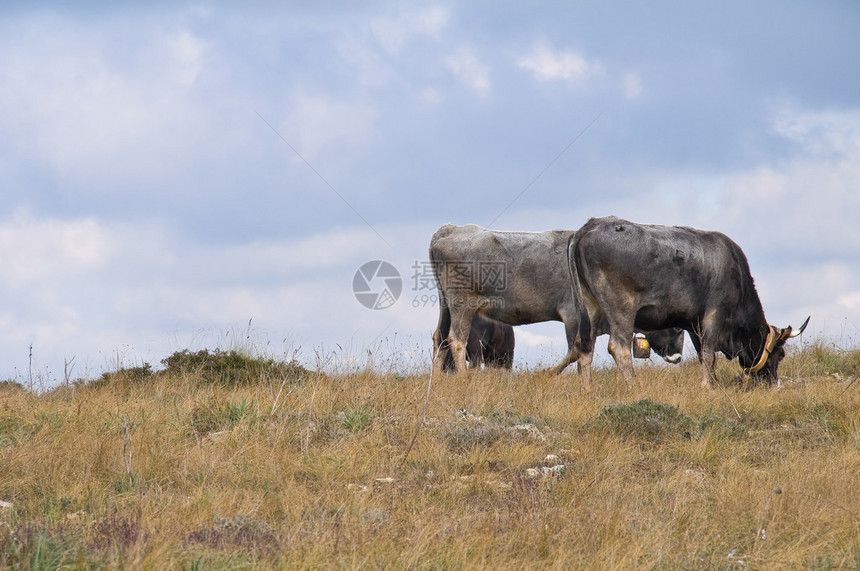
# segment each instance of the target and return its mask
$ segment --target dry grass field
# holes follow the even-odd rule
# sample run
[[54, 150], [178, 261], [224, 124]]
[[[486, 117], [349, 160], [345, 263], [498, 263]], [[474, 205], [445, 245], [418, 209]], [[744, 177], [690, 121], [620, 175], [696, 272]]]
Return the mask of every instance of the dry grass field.
[[596, 370], [594, 393], [583, 393], [575, 370], [556, 377], [536, 372], [483, 371], [433, 378], [424, 424], [405, 459], [424, 407], [429, 377], [372, 373], [320, 374], [289, 363], [219, 351], [173, 354], [156, 373], [148, 366], [120, 370], [97, 379], [36, 394], [8, 381], [0, 386], [0, 567], [19, 569], [77, 568], [184, 569], [354, 568], [439, 569], [860, 569], [860, 381], [860, 352], [816, 344], [789, 356], [781, 365], [782, 387], [747, 386], [737, 381], [738, 364], [721, 361], [718, 371], [723, 388], [703, 389], [694, 358], [675, 368], [637, 363], [638, 385], [627, 386], [613, 368]]

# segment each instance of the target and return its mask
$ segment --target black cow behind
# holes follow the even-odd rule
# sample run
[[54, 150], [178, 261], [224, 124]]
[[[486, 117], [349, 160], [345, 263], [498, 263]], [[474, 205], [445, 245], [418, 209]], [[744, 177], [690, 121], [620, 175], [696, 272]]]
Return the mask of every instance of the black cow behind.
[[[677, 364], [681, 361], [682, 357], [685, 333], [683, 329], [673, 327], [667, 329], [652, 331], [644, 333], [645, 339], [647, 341], [648, 353], [653, 350], [666, 361], [673, 364]], [[608, 325], [607, 325], [600, 331], [608, 331]], [[642, 358], [648, 358], [647, 354]]]
[[791, 327], [778, 328], [768, 324], [751, 275], [746, 257], [739, 246], [724, 234], [684, 227], [641, 225], [614, 217], [590, 219], [569, 241], [569, 257], [571, 275], [584, 309], [580, 316], [581, 354], [579, 362], [584, 384], [589, 386], [595, 332], [592, 324], [608, 323], [610, 336], [609, 351], [628, 380], [632, 378], [633, 372], [629, 341], [635, 328], [646, 330], [680, 327], [689, 333], [703, 367], [703, 384], [708, 385], [714, 380], [715, 355], [718, 350], [731, 359], [736, 358], [746, 373], [775, 382], [779, 363], [785, 354], [783, 347], [786, 340], [802, 333], [809, 319], [795, 332]]
[[[483, 364], [488, 367], [512, 369], [515, 344], [515, 338], [513, 328], [509, 325], [486, 319], [476, 314], [472, 321], [469, 337], [466, 346], [466, 355], [470, 368], [478, 368]], [[455, 368], [452, 354], [447, 349], [447, 340], [442, 350], [446, 351], [444, 356], [443, 369], [447, 372], [453, 372]]]

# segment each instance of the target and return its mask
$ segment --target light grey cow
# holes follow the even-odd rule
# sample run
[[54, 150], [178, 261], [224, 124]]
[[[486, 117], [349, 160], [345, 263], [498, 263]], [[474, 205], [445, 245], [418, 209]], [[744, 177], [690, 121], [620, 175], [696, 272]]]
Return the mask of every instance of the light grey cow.
[[560, 372], [580, 356], [576, 344], [579, 320], [579, 307], [574, 298], [567, 258], [567, 247], [573, 231], [511, 232], [488, 230], [475, 225], [458, 226], [447, 224], [437, 230], [431, 239], [429, 253], [438, 286], [440, 302], [440, 317], [434, 336], [436, 358], [434, 366], [440, 369], [445, 358], [446, 339], [453, 354], [455, 370], [466, 370], [466, 348], [473, 316], [477, 314], [490, 319], [511, 325], [517, 325], [549, 321], [564, 322], [569, 352], [550, 370]]

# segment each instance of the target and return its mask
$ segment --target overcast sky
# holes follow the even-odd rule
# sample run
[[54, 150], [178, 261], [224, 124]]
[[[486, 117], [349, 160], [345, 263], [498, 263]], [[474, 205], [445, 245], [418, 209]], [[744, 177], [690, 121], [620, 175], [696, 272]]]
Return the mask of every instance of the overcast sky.
[[[746, 250], [768, 320], [783, 327], [813, 315], [805, 342], [825, 337], [848, 349], [857, 346], [860, 309], [860, 3], [845, 1], [723, 2], [707, 7], [691, 2], [442, 3], [145, 3], [140, 7], [98, 2], [3, 3], [0, 20], [0, 379], [61, 381], [66, 362], [73, 378], [159, 360], [180, 349], [248, 347], [278, 357], [296, 355], [307, 364], [365, 363], [370, 350], [378, 367], [408, 364], [426, 368], [438, 311], [420, 275], [430, 236], [443, 222], [470, 223], [510, 230], [577, 229], [591, 216], [614, 214], [640, 222], [692, 226], [725, 232]], [[387, 309], [366, 309], [353, 294], [355, 271], [371, 260], [389, 261], [403, 277], [401, 297]], [[517, 361], [529, 365], [556, 362], [565, 348], [561, 323], [517, 327]]]

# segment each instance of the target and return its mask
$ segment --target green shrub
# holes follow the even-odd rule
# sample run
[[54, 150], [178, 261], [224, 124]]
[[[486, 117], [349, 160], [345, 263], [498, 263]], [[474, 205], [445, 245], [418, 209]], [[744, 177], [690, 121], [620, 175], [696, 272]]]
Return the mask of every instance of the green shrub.
[[80, 569], [95, 568], [96, 566], [82, 546], [60, 532], [50, 530], [38, 525], [30, 524], [12, 531], [10, 528], [3, 532], [0, 527], [0, 567], [14, 569]]
[[679, 411], [679, 407], [653, 401], [649, 399], [643, 399], [635, 402], [610, 405], [604, 407], [598, 418], [598, 422], [612, 432], [648, 440], [660, 440], [672, 437], [690, 437], [695, 427], [694, 421]]
[[231, 424], [235, 425], [242, 421], [247, 416], [253, 413], [256, 407], [254, 403], [247, 400], [248, 399], [244, 399], [239, 403], [232, 403], [227, 406], [227, 415]]
[[22, 391], [26, 390], [24, 386], [20, 383], [16, 381], [10, 380], [0, 381], [0, 390], [13, 390]]
[[356, 433], [367, 427], [377, 415], [373, 409], [362, 406], [354, 408], [350, 408], [344, 411], [344, 416], [342, 420], [342, 425], [352, 433]]
[[310, 372], [294, 360], [286, 363], [267, 358], [247, 356], [236, 351], [222, 351], [218, 349], [211, 351], [205, 349], [195, 352], [185, 350], [176, 352], [160, 362], [165, 366], [165, 373], [174, 375], [195, 374], [206, 382], [233, 385], [247, 385], [259, 382], [287, 380], [294, 381], [302, 381], [311, 376]]
[[104, 372], [100, 378], [89, 382], [95, 387], [99, 386], [120, 380], [133, 384], [140, 384], [152, 377], [154, 373], [150, 363], [146, 362], [141, 366], [122, 368], [114, 372]]

